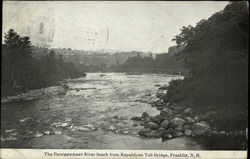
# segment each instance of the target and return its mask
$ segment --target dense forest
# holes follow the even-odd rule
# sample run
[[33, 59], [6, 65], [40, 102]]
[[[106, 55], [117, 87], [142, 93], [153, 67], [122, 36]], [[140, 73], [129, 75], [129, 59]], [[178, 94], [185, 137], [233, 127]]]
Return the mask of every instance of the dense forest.
[[32, 89], [36, 89], [53, 85], [56, 85], [58, 81], [64, 78], [74, 78], [87, 75], [85, 73], [80, 71], [76, 69], [73, 63], [64, 62], [62, 56], [56, 57], [53, 51], [46, 53], [39, 59], [32, 56], [32, 51], [33, 47], [30, 40], [27, 36], [23, 37], [19, 35], [11, 28], [4, 36], [4, 44], [2, 44], [2, 59], [1, 63], [2, 67], [1, 71], [2, 75], [1, 82], [1, 96], [14, 95]]
[[231, 2], [221, 11], [216, 13], [206, 20], [201, 20], [195, 27], [191, 26], [183, 27], [180, 34], [173, 39], [178, 45], [185, 45], [184, 49], [177, 54], [183, 60], [186, 67], [190, 70], [188, 75], [182, 80], [177, 80], [170, 82], [166, 96], [166, 100], [174, 103], [178, 103], [195, 109], [202, 114], [211, 111], [218, 113], [213, 119], [210, 124], [213, 125], [219, 129], [229, 130], [234, 129], [244, 129], [247, 127], [248, 105], [248, 67], [249, 17], [248, 6], [247, 2]]

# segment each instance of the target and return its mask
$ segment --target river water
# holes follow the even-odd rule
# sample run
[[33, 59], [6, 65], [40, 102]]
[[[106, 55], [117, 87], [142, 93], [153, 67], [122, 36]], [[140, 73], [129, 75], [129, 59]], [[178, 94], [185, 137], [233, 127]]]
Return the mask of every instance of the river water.
[[166, 149], [170, 150], [185, 149], [185, 150], [206, 149], [206, 147], [191, 138], [183, 137], [162, 141], [162, 139], [149, 139], [138, 136], [138, 132], [142, 127], [135, 121], [130, 120], [131, 117], [140, 116], [144, 112], [154, 115], [159, 114], [158, 110], [150, 105], [150, 101], [156, 100], [155, 94], [159, 91], [156, 85], [164, 85], [173, 79], [182, 78], [181, 76], [176, 76], [160, 74], [129, 75], [124, 73], [88, 73], [86, 77], [66, 81], [70, 88], [66, 95], [56, 95], [27, 102], [6, 104], [1, 106], [1, 147], [24, 148], [53, 148], [88, 149]]

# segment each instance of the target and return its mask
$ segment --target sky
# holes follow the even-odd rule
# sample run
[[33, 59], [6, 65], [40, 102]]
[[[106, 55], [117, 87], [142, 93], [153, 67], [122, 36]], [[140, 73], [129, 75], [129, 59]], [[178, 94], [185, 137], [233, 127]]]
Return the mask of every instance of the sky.
[[23, 36], [29, 36], [33, 44], [37, 46], [56, 48], [69, 48], [81, 50], [90, 50], [105, 51], [109, 50], [130, 51], [134, 50], [137, 51], [159, 53], [168, 51], [168, 47], [175, 45], [172, 40], [174, 36], [179, 34], [182, 26], [190, 25], [195, 26], [200, 20], [209, 18], [214, 13], [222, 10], [228, 3], [227, 1], [182, 1], [103, 1], [15, 1], [3, 1], [3, 33], [7, 32], [11, 27], [19, 34]]

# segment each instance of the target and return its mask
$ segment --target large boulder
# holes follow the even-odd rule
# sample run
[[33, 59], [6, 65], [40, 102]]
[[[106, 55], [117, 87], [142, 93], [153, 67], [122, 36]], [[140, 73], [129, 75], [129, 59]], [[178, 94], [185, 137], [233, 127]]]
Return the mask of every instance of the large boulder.
[[209, 135], [211, 133], [211, 129], [209, 125], [205, 122], [198, 122], [200, 123], [195, 123], [194, 126], [192, 134], [194, 136], [198, 136]]
[[165, 120], [161, 122], [161, 127], [162, 127], [166, 129], [169, 127], [169, 121], [167, 120]]
[[161, 110], [160, 115], [163, 119], [170, 119], [173, 115], [173, 111], [169, 108], [163, 108], [165, 109]]
[[161, 123], [163, 119], [160, 115], [155, 115], [157, 116], [151, 116], [150, 119], [151, 121], [157, 124], [160, 124]]
[[172, 127], [176, 127], [183, 126], [185, 124], [185, 120], [184, 120], [180, 118], [176, 118], [178, 117], [175, 118], [170, 121], [170, 126]]
[[145, 124], [145, 128], [149, 128], [150, 129], [155, 130], [161, 127], [157, 124], [153, 122], [147, 122], [149, 123]]

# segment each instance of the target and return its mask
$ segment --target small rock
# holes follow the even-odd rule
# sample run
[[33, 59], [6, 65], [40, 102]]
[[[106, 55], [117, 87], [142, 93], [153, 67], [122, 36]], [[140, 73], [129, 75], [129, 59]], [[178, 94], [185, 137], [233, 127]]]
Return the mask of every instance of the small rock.
[[4, 131], [8, 133], [11, 132], [16, 131], [16, 129], [8, 129], [10, 130], [6, 130]]
[[139, 125], [135, 123], [134, 122], [132, 126], [136, 126], [135, 127]]
[[39, 137], [43, 136], [43, 134], [38, 132], [35, 134], [35, 137]]
[[165, 120], [161, 122], [161, 127], [166, 128], [166, 130], [169, 126], [169, 121], [167, 120]]
[[144, 129], [142, 129], [137, 133], [141, 136], [143, 136], [147, 137], [150, 131], [150, 129], [142, 128]]
[[218, 133], [222, 134], [226, 134], [226, 131], [221, 131]]
[[66, 84], [62, 84], [64, 85], [60, 85], [65, 89], [69, 89], [69, 86]]
[[62, 127], [66, 127], [70, 124], [66, 123], [61, 123], [60, 127], [61, 126]]
[[171, 134], [175, 132], [175, 129], [171, 128], [169, 128], [165, 130], [166, 135], [167, 134]]
[[202, 119], [202, 117], [200, 116], [195, 116], [194, 119], [196, 122], [200, 122]]
[[12, 141], [17, 140], [17, 138], [10, 136], [6, 138], [3, 138], [1, 135], [1, 141]]
[[211, 130], [208, 124], [204, 122], [199, 122], [201, 123], [196, 123], [194, 126], [193, 130], [192, 135], [197, 136], [206, 135], [210, 134]]
[[81, 90], [78, 88], [75, 89], [77, 93], [78, 92]]
[[183, 125], [181, 125], [176, 127], [175, 126], [175, 130], [179, 131], [183, 131], [184, 130]]
[[185, 135], [181, 132], [177, 131], [178, 132], [174, 132], [173, 135], [172, 133], [173, 137], [179, 137]]
[[66, 123], [67, 122], [71, 122], [72, 120], [72, 118], [65, 118]]
[[161, 137], [164, 139], [170, 139], [174, 137], [170, 134], [166, 134]]
[[50, 135], [50, 131], [44, 131], [44, 134], [49, 135]]
[[163, 90], [167, 90], [168, 86], [167, 84], [166, 84], [162, 86], [157, 89]]
[[177, 118], [172, 119], [170, 122], [170, 126], [173, 127], [183, 126], [185, 122], [183, 119], [179, 118], [175, 117]]
[[173, 111], [172, 110], [168, 108], [163, 108], [165, 109], [161, 110], [160, 115], [163, 119], [168, 119], [172, 117], [173, 113]]
[[107, 129], [111, 130], [115, 130], [116, 128], [112, 125]]
[[160, 99], [164, 99], [166, 96], [166, 94], [162, 93], [158, 93], [157, 92], [156, 97]]
[[55, 135], [61, 135], [62, 133], [62, 131], [58, 130], [56, 130], [55, 133]]
[[157, 107], [158, 110], [163, 110], [165, 108], [163, 107]]
[[145, 126], [145, 128], [149, 128], [150, 129], [155, 130], [161, 127], [157, 124], [152, 122], [148, 122]]
[[32, 118], [29, 117], [21, 119], [20, 120], [21, 123], [31, 119]]
[[183, 112], [185, 115], [192, 115], [193, 114], [193, 110], [190, 108], [185, 109]]
[[129, 120], [141, 121], [141, 117], [133, 117]]
[[15, 132], [10, 132], [9, 134], [13, 136], [15, 136], [19, 133]]
[[128, 134], [130, 132], [128, 131], [124, 131], [123, 134]]
[[186, 129], [185, 128], [184, 133], [186, 136], [191, 136], [192, 134], [192, 130]]
[[212, 134], [217, 135], [219, 135], [219, 131], [218, 130], [214, 130], [213, 129]]
[[149, 114], [145, 112], [142, 113], [142, 118], [146, 118], [149, 117]]
[[58, 95], [64, 95], [68, 94], [64, 91], [60, 91], [62, 92], [58, 92]]
[[195, 123], [195, 120], [190, 117], [186, 117], [185, 120], [186, 120], [188, 124], [192, 124]]
[[160, 115], [158, 115], [150, 117], [150, 120], [155, 123], [158, 124], [160, 124], [163, 119]]

